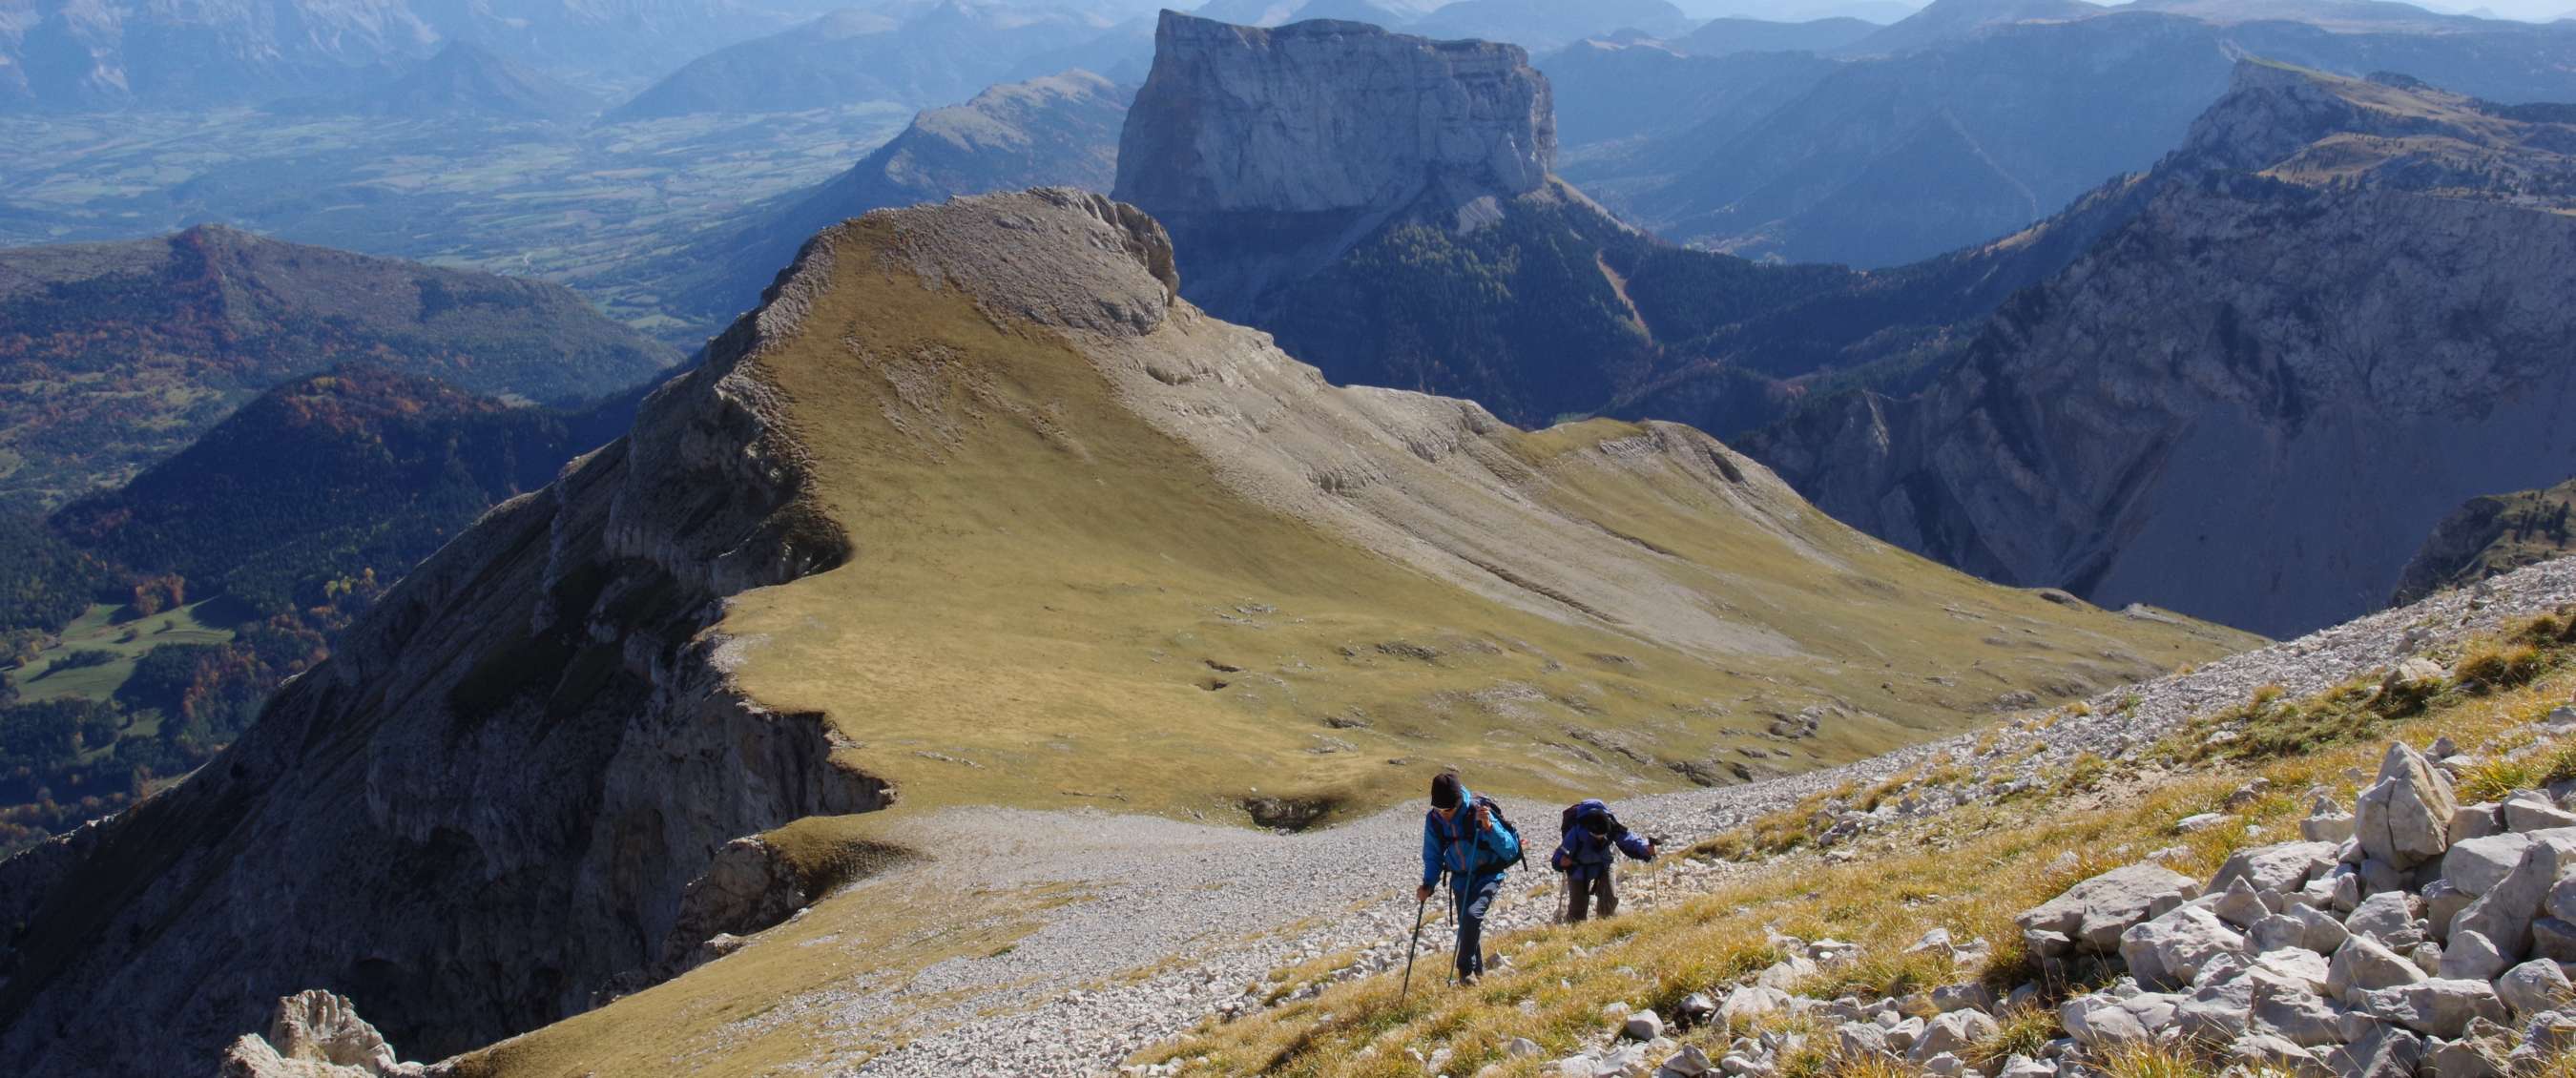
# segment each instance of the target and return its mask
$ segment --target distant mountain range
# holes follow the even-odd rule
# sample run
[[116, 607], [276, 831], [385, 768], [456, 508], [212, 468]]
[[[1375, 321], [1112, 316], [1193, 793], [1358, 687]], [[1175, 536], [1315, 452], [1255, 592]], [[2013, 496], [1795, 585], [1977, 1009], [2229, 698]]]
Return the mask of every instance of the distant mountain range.
[[[1942, 0], [1910, 19], [1840, 48], [1839, 65], [1819, 77], [1814, 64], [1780, 66], [1776, 88], [1749, 87], [1742, 57], [1673, 59], [1642, 46], [1616, 50], [1576, 47], [1539, 59], [1556, 84], [1567, 151], [1566, 175], [1629, 219], [1675, 240], [1753, 256], [1878, 267], [1903, 264], [2008, 233], [2048, 215], [2110, 175], [2145, 168], [2180, 140], [2192, 120], [2224, 92], [2234, 57], [2249, 54], [2355, 76], [2393, 70], [2495, 101], [2576, 100], [2576, 29], [2438, 16], [2397, 5], [2284, 4], [2251, 21], [2223, 6], [2135, 4], [2107, 10], [2080, 3]], [[2359, 19], [2384, 7], [2413, 13], [2404, 18]], [[1629, 119], [1642, 110], [1657, 116], [1652, 131]], [[1642, 99], [1669, 107], [1635, 110]]]
[[[2274, 635], [2294, 633], [2384, 604], [2421, 539], [2467, 498], [2498, 487], [2548, 485], [2576, 472], [2576, 436], [2563, 421], [2576, 397], [2576, 372], [2561, 361], [2575, 328], [2557, 297], [2576, 289], [2576, 115], [2561, 106], [2498, 106], [2395, 77], [2368, 82], [2250, 62], [2181, 148], [2147, 175], [2115, 181], [2075, 209], [1997, 249], [2043, 244], [2062, 227], [2099, 235], [2066, 269], [2008, 301], [1923, 390], [1841, 395], [1746, 443], [1824, 508], [1875, 533], [1997, 581], [2065, 587], [2102, 603], [2141, 598]], [[2116, 225], [2083, 219], [2089, 207], [2113, 207]]]
[[941, 201], [960, 195], [1060, 184], [1104, 191], [1115, 183], [1118, 135], [1134, 90], [1083, 70], [991, 87], [964, 103], [922, 111], [904, 130], [843, 173], [818, 186], [770, 200], [725, 227], [638, 271], [662, 298], [664, 308], [693, 321], [717, 325], [757, 303], [764, 288], [812, 235], [829, 225], [880, 208]]
[[359, 95], [355, 103], [359, 111], [414, 118], [446, 118], [462, 116], [488, 116], [508, 119], [565, 120], [582, 116], [596, 109], [597, 100], [589, 94], [472, 42], [451, 42], [424, 63], [386, 85]]
[[356, 359], [443, 379], [472, 392], [539, 402], [585, 400], [646, 380], [679, 356], [604, 318], [561, 286], [274, 241], [228, 228], [203, 226], [155, 240], [0, 250], [0, 388], [0, 418], [12, 467], [0, 480], [0, 500], [27, 506], [50, 506], [123, 480], [185, 446], [244, 403], [278, 383]]
[[615, 83], [662, 71], [708, 50], [778, 30], [832, 9], [838, 0], [486, 0], [460, 4], [433, 0], [196, 0], [180, 4], [81, 3], [76, 0], [31, 0], [0, 20], [0, 110], [149, 107], [186, 109], [332, 94], [364, 93], [399, 79], [450, 43], [476, 44], [517, 61]]
[[1659, 37], [1688, 33], [1695, 21], [1667, 0], [1607, 0], [1573, 5], [1552, 0], [1456, 0], [1410, 23], [1398, 23], [1407, 32], [1436, 39], [1471, 38], [1511, 43], [1530, 48], [1548, 48], [1610, 31], [1631, 30]]
[[776, 35], [721, 49], [694, 60], [609, 113], [612, 121], [707, 112], [778, 112], [879, 100], [926, 106], [965, 99], [987, 85], [1004, 79], [1026, 58], [1111, 31], [1113, 24], [1097, 15], [1062, 9], [957, 0], [902, 0], [882, 6], [841, 10]]
[[1670, 45], [1685, 53], [1702, 56], [1721, 56], [1745, 52], [1797, 52], [1830, 53], [1863, 41], [1882, 29], [1881, 25], [1857, 18], [1830, 18], [1801, 22], [1782, 22], [1736, 17], [1713, 18], [1670, 40]]

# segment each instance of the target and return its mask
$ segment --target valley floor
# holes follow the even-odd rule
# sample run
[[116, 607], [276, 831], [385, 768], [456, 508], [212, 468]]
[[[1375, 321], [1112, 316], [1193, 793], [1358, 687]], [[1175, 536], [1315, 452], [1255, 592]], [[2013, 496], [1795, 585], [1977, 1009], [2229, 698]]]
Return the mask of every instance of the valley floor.
[[[844, 890], [746, 945], [845, 952], [806, 986], [726, 985], [723, 958], [659, 988], [477, 1054], [467, 1073], [546, 1074], [657, 1072], [908, 1075], [1105, 1073], [1202, 1022], [1311, 996], [1332, 981], [1401, 966], [1417, 863], [1418, 809], [1402, 808], [1319, 833], [1274, 835], [1107, 813], [953, 809], [888, 825], [885, 836], [934, 856]], [[1942, 768], [1961, 769], [1957, 790], [2035, 787], [2080, 761], [2114, 761], [2273, 685], [2293, 700], [2576, 598], [2576, 558], [2107, 694], [2085, 704], [1839, 768], [1757, 783], [1614, 802], [1624, 822], [1676, 850], [1816, 799]], [[1681, 903], [1755, 867], [1705, 856], [1673, 857], [1622, 879], [1623, 915]], [[1488, 939], [1552, 917], [1555, 879], [1542, 868], [1514, 873]], [[1862, 828], [1943, 812], [1954, 803], [1943, 787], [1914, 783], [1915, 794], [1879, 806]], [[1445, 982], [1447, 925], [1425, 926], [1415, 990]], [[1507, 804], [1542, 863], [1558, 805]]]

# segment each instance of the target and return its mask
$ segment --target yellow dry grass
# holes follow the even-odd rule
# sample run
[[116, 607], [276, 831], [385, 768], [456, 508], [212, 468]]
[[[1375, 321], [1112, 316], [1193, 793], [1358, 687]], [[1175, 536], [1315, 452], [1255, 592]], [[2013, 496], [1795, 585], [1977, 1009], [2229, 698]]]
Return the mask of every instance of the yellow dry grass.
[[[1508, 1076], [1542, 1073], [1541, 1060], [1505, 1060], [1500, 1049], [1512, 1036], [1537, 1039], [1550, 1059], [1575, 1051], [1605, 1028], [1600, 1009], [1612, 1002], [1660, 1009], [1766, 964], [1765, 928], [1809, 939], [1830, 937], [1863, 943], [1862, 959], [1830, 970], [1805, 990], [1895, 994], [1973, 978], [2006, 988], [2029, 979], [2011, 917], [2091, 875], [2177, 844], [2183, 852], [2165, 864], [2204, 877], [2238, 847], [2294, 837], [2303, 805], [2283, 796], [2264, 798], [2236, 814], [2260, 834], [2232, 825], [2175, 838], [2170, 825], [2185, 816], [2222, 808], [2229, 793], [2258, 774], [2283, 791], [2324, 785], [2348, 803], [2355, 791], [2345, 769], [2374, 770], [2387, 737], [2422, 744], [2445, 734], [2473, 750], [2498, 743], [2505, 730], [2537, 720], [2576, 688], [2576, 670], [2560, 664], [2514, 690], [2488, 693], [2458, 688], [2436, 696], [2426, 710], [2376, 728], [2370, 740], [2321, 741], [2253, 768], [2214, 766], [2136, 780], [2103, 791], [2101, 808], [2078, 810], [2048, 798], [1972, 807], [1864, 840], [1859, 859], [1838, 865], [1806, 854], [1775, 860], [1707, 894], [1655, 911], [1577, 926], [1532, 930], [1493, 943], [1513, 961], [1470, 990], [1437, 985], [1398, 1003], [1393, 978], [1373, 976], [1238, 1022], [1210, 1026], [1138, 1058], [1186, 1063], [1185, 1073], [1350, 1076], [1404, 1074], [1410, 1051], [1451, 1050], [1453, 1074], [1498, 1062]], [[1935, 926], [1997, 945], [1985, 968], [1952, 969], [1946, 960], [1902, 951]], [[2107, 1061], [2112, 1073], [2141, 1076], [2214, 1074], [2203, 1059], [2151, 1053]], [[1976, 1051], [1998, 1055], [2054, 1034], [2053, 1014], [2037, 1010], [2012, 1017], [2002, 1038]], [[1817, 1056], [1787, 1068], [1809, 1073], [1850, 1073], [1851, 1062]], [[1701, 1029], [1682, 1038], [1716, 1052], [1726, 1037]], [[1774, 840], [1731, 839], [1718, 847], [1757, 848]], [[2069, 851], [2077, 854], [2073, 868], [2050, 866]]]
[[796, 341], [763, 360], [760, 374], [787, 393], [795, 436], [814, 453], [824, 509], [853, 533], [857, 555], [845, 568], [739, 598], [721, 628], [752, 643], [739, 680], [774, 708], [823, 711], [860, 746], [850, 761], [895, 783], [903, 804], [1072, 805], [1242, 821], [1247, 801], [1278, 798], [1277, 819], [1371, 807], [1413, 795], [1438, 767], [1461, 766], [1481, 789], [1555, 797], [1572, 791], [1685, 785], [1663, 761], [1736, 761], [1732, 748], [1779, 745], [1762, 734], [1773, 718], [1838, 700], [1848, 707], [1786, 767], [1852, 759], [1966, 724], [1977, 709], [2015, 688], [2061, 695], [2247, 644], [2242, 634], [2125, 619], [1983, 584], [1865, 539], [1815, 514], [1789, 525], [1820, 537], [1849, 568], [1833, 571], [1777, 536], [1781, 523], [1714, 516], [1674, 479], [1586, 465], [1585, 454], [1635, 428], [1602, 420], [1515, 437], [1512, 449], [1542, 475], [1529, 486], [1547, 510], [1602, 524], [1604, 545], [1639, 542], [1670, 553], [1675, 583], [1733, 618], [1787, 636], [1802, 653], [1790, 658], [1696, 653], [1655, 644], [1651, 628], [1566, 623], [1494, 602], [1232, 494], [1196, 453], [1128, 412], [1092, 365], [1053, 335], [984, 318], [964, 298], [852, 253]]

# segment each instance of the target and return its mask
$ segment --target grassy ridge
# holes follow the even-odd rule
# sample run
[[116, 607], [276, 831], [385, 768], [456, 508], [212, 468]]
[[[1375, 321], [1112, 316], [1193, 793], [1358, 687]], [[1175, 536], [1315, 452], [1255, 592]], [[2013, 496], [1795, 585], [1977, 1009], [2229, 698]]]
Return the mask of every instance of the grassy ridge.
[[[723, 629], [749, 642], [740, 683], [770, 707], [827, 712], [857, 742], [860, 765], [895, 782], [907, 804], [1095, 805], [1129, 811], [1297, 823], [1407, 797], [1442, 765], [1472, 766], [1497, 790], [1553, 795], [1601, 785], [1666, 789], [1692, 781], [1674, 765], [1750, 760], [1737, 749], [1784, 750], [1789, 768], [1864, 756], [1956, 725], [2009, 690], [2062, 694], [2233, 649], [2246, 637], [2066, 607], [1969, 579], [1861, 537], [1814, 513], [1750, 514], [1673, 470], [1610, 467], [1601, 446], [1638, 431], [1612, 422], [1502, 438], [1532, 470], [1523, 487], [1541, 512], [1593, 523], [1603, 548], [1662, 550], [1651, 570], [1752, 637], [1783, 642], [1788, 653], [1721, 653], [1660, 636], [1658, 627], [1562, 621], [1498, 603], [1231, 492], [1197, 453], [1132, 414], [1090, 362], [1051, 336], [991, 323], [954, 292], [929, 292], [909, 276], [846, 269], [794, 342], [761, 362], [792, 400], [797, 434], [817, 457], [818, 490], [861, 553], [845, 568], [737, 599]], [[1812, 741], [1772, 733], [1811, 707], [1833, 716]], [[845, 251], [841, 266], [875, 265], [874, 258]]]

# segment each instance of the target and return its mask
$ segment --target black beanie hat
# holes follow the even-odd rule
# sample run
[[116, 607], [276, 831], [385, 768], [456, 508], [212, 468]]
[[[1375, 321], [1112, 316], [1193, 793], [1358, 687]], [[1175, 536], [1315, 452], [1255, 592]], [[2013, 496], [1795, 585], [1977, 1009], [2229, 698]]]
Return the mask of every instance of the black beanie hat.
[[1443, 773], [1432, 779], [1430, 798], [1432, 807], [1446, 809], [1457, 807], [1461, 803], [1460, 784], [1458, 777], [1453, 773]]
[[1606, 812], [1589, 812], [1581, 818], [1580, 823], [1588, 831], [1597, 836], [1606, 836], [1610, 830], [1610, 817]]

